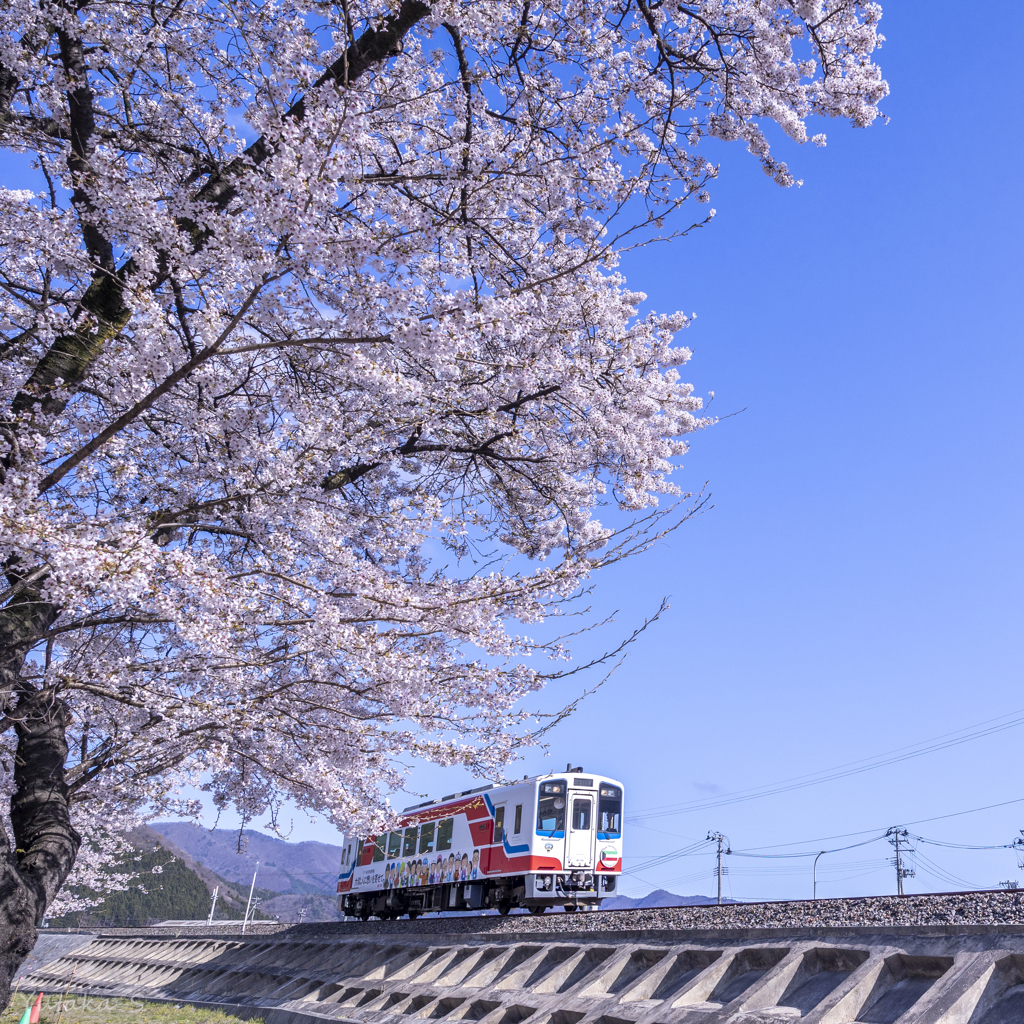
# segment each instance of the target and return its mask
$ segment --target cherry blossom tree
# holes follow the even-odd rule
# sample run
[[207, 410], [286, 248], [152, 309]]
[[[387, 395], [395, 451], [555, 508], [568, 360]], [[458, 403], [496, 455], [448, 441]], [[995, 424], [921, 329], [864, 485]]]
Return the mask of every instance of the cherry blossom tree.
[[93, 879], [112, 840], [141, 811], [189, 811], [177, 794], [194, 785], [250, 820], [290, 800], [345, 827], [381, 824], [406, 755], [494, 774], [531, 731], [522, 700], [559, 672], [566, 645], [523, 634], [566, 608], [598, 568], [638, 552], [686, 513], [672, 472], [704, 414], [680, 371], [690, 353], [674, 340], [687, 317], [637, 313], [642, 299], [615, 269], [623, 250], [707, 221], [677, 212], [690, 199], [702, 211], [715, 170], [700, 148], [701, 139], [739, 140], [781, 186], [795, 181], [767, 144], [766, 125], [802, 144], [813, 116], [870, 125], [887, 90], [874, 61], [881, 9], [857, 0], [437, 0], [261, 0], [6, 0], [0, 15], [0, 124], [9, 158], [36, 168], [37, 190], [0, 190], [0, 544], [5, 572], [0, 619], [0, 764], [9, 810], [0, 840], [0, 994], [6, 1003], [11, 978], [66, 879]]

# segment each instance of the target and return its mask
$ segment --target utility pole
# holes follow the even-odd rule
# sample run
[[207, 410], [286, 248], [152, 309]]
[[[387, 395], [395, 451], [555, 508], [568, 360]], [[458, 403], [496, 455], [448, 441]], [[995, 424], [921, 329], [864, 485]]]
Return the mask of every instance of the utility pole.
[[813, 864], [813, 869], [812, 873], [813, 879], [813, 899], [816, 900], [816, 868], [819, 857], [828, 851], [823, 850], [816, 855]]
[[[892, 827], [887, 830], [885, 837], [895, 848], [895, 857], [892, 862], [896, 868], [897, 888], [897, 895], [904, 896], [903, 882], [905, 878], [915, 877], [915, 871], [902, 867], [902, 852], [912, 853], [913, 851], [908, 842], [909, 834], [907, 830], [896, 827]], [[901, 841], [903, 845], [901, 851]]]
[[208, 925], [212, 925], [213, 922], [215, 909], [219, 891], [219, 885], [213, 890], [212, 897], [212, 904], [207, 923]]
[[[731, 849], [728, 848], [728, 840], [722, 833], [708, 831], [707, 840], [717, 842], [717, 866], [715, 872], [717, 879], [717, 902], [720, 906], [722, 902], [722, 879], [723, 873], [729, 872], [727, 867], [723, 868], [722, 861], [723, 852], [727, 855], [731, 853]], [[726, 848], [723, 851], [723, 842]]]
[[250, 909], [251, 908], [256, 877], [258, 872], [258, 866], [259, 862], [257, 861], [250, 889], [245, 916], [243, 920], [242, 933], [244, 936], [249, 919]]

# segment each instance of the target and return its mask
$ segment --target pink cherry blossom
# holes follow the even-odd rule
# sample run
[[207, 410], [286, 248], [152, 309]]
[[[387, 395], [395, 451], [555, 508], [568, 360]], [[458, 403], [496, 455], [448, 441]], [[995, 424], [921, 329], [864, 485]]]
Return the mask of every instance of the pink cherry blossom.
[[[687, 199], [704, 225], [714, 168], [700, 146], [705, 137], [741, 141], [780, 185], [795, 181], [764, 135], [769, 122], [802, 144], [813, 116], [871, 125], [887, 88], [875, 63], [880, 7], [852, 0], [659, 2], [346, 0], [341, 4], [202, 0], [140, 4], [11, 0], [0, 13], [0, 118], [8, 151], [37, 161], [38, 191], [0, 190], [0, 449], [0, 544], [8, 577], [0, 617], [3, 785], [13, 804], [3, 847], [12, 884], [51, 905], [78, 855], [70, 883], [96, 884], [117, 834], [145, 814], [197, 813], [179, 794], [194, 786], [247, 820], [275, 820], [286, 799], [345, 828], [380, 826], [411, 756], [494, 776], [545, 724], [528, 714], [529, 696], [568, 668], [568, 645], [544, 625], [587, 588], [595, 569], [641, 551], [688, 514], [677, 473], [691, 434], [709, 422], [682, 371], [687, 315], [637, 312], [645, 299], [616, 269], [623, 250], [688, 230]], [[45, 763], [54, 781], [44, 798], [33, 787]]]

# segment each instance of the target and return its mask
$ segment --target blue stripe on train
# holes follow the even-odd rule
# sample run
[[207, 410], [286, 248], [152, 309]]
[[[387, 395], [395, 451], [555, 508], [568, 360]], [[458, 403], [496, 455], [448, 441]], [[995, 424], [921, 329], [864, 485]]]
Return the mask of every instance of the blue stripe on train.
[[[507, 830], [503, 831], [503, 844], [505, 855], [511, 855], [529, 853], [530, 849], [529, 844], [515, 846], [511, 846], [508, 841]], [[494, 808], [487, 794], [485, 792], [484, 799], [488, 812], [491, 817], [493, 823], [494, 815]]]

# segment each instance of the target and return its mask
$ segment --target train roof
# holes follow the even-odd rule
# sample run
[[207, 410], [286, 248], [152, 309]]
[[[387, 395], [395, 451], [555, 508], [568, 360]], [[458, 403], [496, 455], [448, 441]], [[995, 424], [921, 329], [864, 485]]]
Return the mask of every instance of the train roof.
[[600, 778], [610, 778], [596, 773], [585, 773], [581, 767], [572, 768], [567, 766], [566, 770], [559, 772], [554, 771], [535, 776], [526, 776], [521, 780], [500, 784], [488, 784], [484, 786], [448, 795], [438, 799], [429, 800], [404, 808], [400, 813], [405, 814], [442, 804], [469, 796], [479, 794], [497, 788], [505, 788], [530, 782], [535, 782], [556, 776], [579, 774], [590, 774]]

